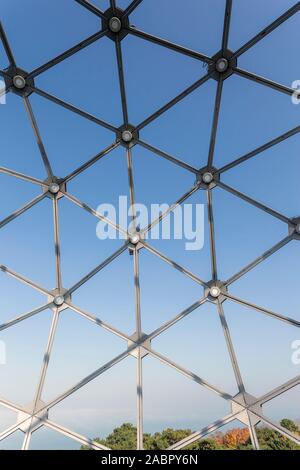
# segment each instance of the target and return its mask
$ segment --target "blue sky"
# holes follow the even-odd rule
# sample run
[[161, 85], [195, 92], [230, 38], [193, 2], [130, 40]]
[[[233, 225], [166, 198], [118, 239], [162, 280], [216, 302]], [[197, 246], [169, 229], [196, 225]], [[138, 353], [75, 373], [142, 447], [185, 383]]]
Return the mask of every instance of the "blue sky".
[[[99, 19], [72, 0], [1, 0], [0, 15], [18, 65], [29, 72], [100, 29]], [[289, 96], [233, 75], [225, 81], [215, 153], [215, 166], [220, 167], [299, 124], [300, 106], [293, 105]], [[291, 341], [300, 338], [299, 330], [226, 300], [224, 307], [248, 393], [258, 396], [299, 374], [300, 368], [291, 363]], [[130, 122], [135, 126], [207, 72], [201, 62], [129, 35], [122, 42], [125, 78]], [[118, 127], [123, 124], [114, 43], [106, 37], [36, 78], [36, 86]], [[145, 431], [154, 431], [169, 426], [199, 428], [230, 412], [228, 403], [148, 356], [144, 361], [145, 410]], [[106, 434], [123, 421], [135, 421], [135, 359], [130, 357], [52, 410], [50, 419], [90, 437]], [[220, 189], [213, 190], [219, 277], [225, 280], [286, 235], [286, 225]], [[152, 342], [154, 348], [229, 393], [237, 392], [217, 312], [213, 305], [204, 305]], [[139, 29], [212, 56], [220, 49], [225, 0], [145, 0], [129, 18]], [[61, 314], [43, 397], [47, 402], [125, 349], [126, 343], [68, 310]], [[299, 134], [222, 175], [224, 182], [290, 217], [300, 216], [299, 185]], [[199, 168], [206, 164], [217, 81], [211, 80], [141, 131], [141, 139]], [[114, 141], [115, 134], [36, 95], [30, 98], [50, 161], [57, 176], [63, 177]], [[50, 290], [55, 286], [52, 209], [49, 198], [0, 230], [0, 262]], [[7, 346], [7, 366], [0, 366], [0, 395], [22, 405], [32, 402], [50, 325], [51, 311], [45, 312], [1, 333], [0, 338]], [[298, 285], [300, 253], [298, 242], [294, 241], [230, 287], [233, 294], [299, 320]], [[201, 287], [144, 250], [140, 254], [142, 327], [147, 334], [203, 296]], [[129, 334], [134, 332], [134, 295], [132, 257], [126, 252], [74, 294], [73, 302]], [[99, 241], [96, 236], [97, 219], [63, 198], [59, 201], [63, 283], [66, 289], [122, 245], [120, 240]], [[289, 86], [299, 78], [298, 35], [300, 17], [298, 13], [239, 58], [240, 67]], [[0, 165], [45, 180], [46, 175], [21, 98], [9, 93], [6, 105], [0, 105], [2, 143]], [[172, 203], [194, 184], [195, 176], [136, 145], [133, 155], [136, 201], [149, 205], [153, 203]], [[128, 195], [126, 156], [123, 148], [118, 148], [68, 184], [68, 191], [95, 209], [102, 202], [117, 204], [119, 195]], [[296, 1], [248, 1], [234, 0], [229, 47], [234, 51], [291, 6]], [[0, 273], [1, 323], [42, 304], [44, 296]], [[208, 224], [205, 226], [205, 247], [197, 253], [184, 250], [184, 241], [150, 241], [152, 245], [205, 280], [210, 280]], [[0, 174], [0, 215], [2, 219], [40, 193], [39, 186]], [[284, 417], [298, 418], [299, 390], [295, 389], [266, 407], [265, 412], [277, 419]], [[74, 443], [45, 429], [33, 434], [32, 447], [58, 446], [79, 447]], [[15, 421], [15, 416], [0, 407], [0, 432]], [[199, 191], [186, 202], [206, 204], [205, 194]], [[17, 446], [21, 435], [17, 434], [1, 446]], [[0, 47], [0, 68], [8, 67], [4, 52]], [[94, 0], [94, 4], [105, 10], [109, 2]], [[118, 0], [118, 5], [124, 9], [130, 2]]]

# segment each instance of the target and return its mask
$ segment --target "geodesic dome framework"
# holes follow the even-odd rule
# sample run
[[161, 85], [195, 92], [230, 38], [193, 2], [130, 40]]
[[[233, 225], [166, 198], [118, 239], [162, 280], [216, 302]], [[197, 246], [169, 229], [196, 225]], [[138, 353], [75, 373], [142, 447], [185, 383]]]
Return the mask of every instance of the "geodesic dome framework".
[[[226, 400], [231, 408], [231, 413], [173, 445], [170, 449], [182, 449], [237, 419], [249, 428], [253, 449], [260, 449], [255, 427], [261, 421], [296, 443], [300, 444], [300, 438], [265, 415], [262, 408], [264, 404], [300, 384], [300, 375], [256, 398], [247, 392], [242, 376], [224, 311], [223, 304], [227, 299], [298, 328], [300, 324], [298, 320], [280, 314], [233, 295], [230, 288], [232, 284], [293, 240], [300, 240], [300, 217], [291, 218], [263, 204], [223, 182], [222, 177], [224, 173], [297, 134], [300, 130], [298, 126], [220, 168], [214, 165], [214, 154], [224, 80], [235, 74], [281, 93], [294, 95], [294, 89], [250, 72], [239, 67], [239, 57], [300, 11], [300, 1], [235, 51], [228, 50], [228, 41], [233, 0], [226, 0], [222, 41], [219, 50], [211, 57], [147, 33], [131, 25], [130, 16], [144, 0], [134, 0], [124, 11], [117, 7], [115, 0], [110, 0], [109, 10], [103, 11], [87, 0], [74, 0], [92, 15], [96, 15], [101, 23], [101, 30], [34, 70], [26, 71], [20, 68], [16, 62], [8, 38], [2, 25], [0, 31], [2, 42], [10, 64], [8, 68], [0, 71], [7, 88], [1, 93], [15, 93], [24, 103], [36, 140], [47, 176], [42, 180], [1, 166], [0, 172], [15, 178], [27, 181], [40, 187], [42, 193], [0, 222], [1, 229], [46, 198], [50, 198], [53, 206], [56, 279], [56, 287], [51, 291], [6, 266], [1, 265], [1, 271], [45, 295], [45, 304], [0, 325], [0, 332], [52, 308], [52, 322], [36, 393], [30, 406], [21, 406], [1, 396], [0, 404], [17, 413], [17, 423], [0, 433], [1, 442], [18, 430], [24, 431], [23, 450], [30, 448], [31, 435], [42, 425], [97, 450], [106, 450], [105, 446], [51, 420], [51, 409], [56, 405], [85, 386], [130, 355], [136, 358], [137, 449], [143, 449], [143, 379], [142, 375], [143, 357], [149, 355]], [[143, 147], [195, 176], [195, 184], [166, 211], [146, 227], [139, 229], [135, 226], [135, 232], [131, 233], [68, 192], [68, 183], [118, 147], [123, 147], [127, 157], [130, 203], [135, 204], [134, 175], [132, 164], [132, 149], [135, 145]], [[37, 87], [35, 83], [36, 77], [103, 37], [108, 37], [115, 46], [122, 106], [123, 125], [118, 128]], [[135, 127], [129, 120], [122, 56], [122, 40], [128, 35], [132, 35], [202, 62], [207, 67], [206, 74]], [[214, 304], [219, 316], [239, 393], [233, 396], [156, 351], [150, 342], [207, 302]], [[69, 309], [125, 341], [125, 350], [48, 403], [42, 402], [42, 395], [59, 319], [65, 309]], [[281, 240], [228, 279], [219, 279], [215, 242], [215, 231], [213, 209], [213, 194], [215, 188], [220, 188], [282, 222], [286, 227], [286, 236]], [[140, 131], [209, 80], [217, 80], [217, 85], [207, 165], [197, 168], [160, 149], [140, 139]], [[61, 178], [54, 174], [30, 101], [31, 94], [36, 94], [112, 132], [112, 143], [106, 148], [67, 175]], [[59, 220], [59, 202], [64, 197], [96, 218], [120, 231], [126, 239], [122, 247], [116, 251], [70, 288], [64, 286], [61, 271]], [[144, 235], [190, 197], [200, 191], [205, 192], [207, 196], [208, 217], [210, 241], [211, 278], [204, 280], [153, 247], [145, 240]], [[203, 288], [203, 297], [150, 333], [143, 333], [142, 324], [139, 260], [141, 250], [146, 250], [186, 276]], [[135, 313], [136, 329], [134, 334], [130, 336], [76, 305], [71, 295], [125, 251], [129, 251], [132, 259], [135, 293]]]

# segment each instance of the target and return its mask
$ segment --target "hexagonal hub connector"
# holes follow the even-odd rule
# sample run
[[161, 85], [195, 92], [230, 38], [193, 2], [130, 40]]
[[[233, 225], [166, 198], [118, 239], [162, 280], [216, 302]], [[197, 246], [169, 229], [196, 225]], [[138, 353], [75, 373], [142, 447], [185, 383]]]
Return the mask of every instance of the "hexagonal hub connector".
[[38, 413], [33, 417], [32, 417], [34, 405], [34, 401], [25, 407], [24, 411], [19, 411], [17, 417], [17, 424], [19, 424], [19, 428], [23, 433], [27, 433], [29, 431], [33, 432], [40, 428], [43, 424], [44, 420], [48, 419], [48, 410], [46, 409], [43, 410], [46, 404], [40, 400], [36, 405], [36, 409], [37, 411], [41, 409], [42, 411]]
[[262, 413], [261, 409], [261, 405], [257, 404], [257, 398], [245, 392], [244, 393], [240, 393], [233, 397], [235, 399], [231, 403], [231, 412], [234, 414], [238, 413], [236, 419], [247, 426], [253, 425], [254, 426], [259, 423], [261, 419], [255, 414], [256, 411], [259, 415]]
[[136, 144], [139, 137], [139, 133], [134, 126], [133, 126], [129, 124], [128, 125], [124, 125], [119, 128], [117, 134], [117, 140], [120, 141], [121, 145], [122, 145], [127, 148], [131, 148]]
[[128, 232], [129, 250], [130, 254], [133, 254], [133, 251], [142, 249], [143, 248], [143, 244], [141, 243], [142, 239], [142, 234], [138, 231], [137, 231], [133, 233]]
[[53, 198], [55, 197], [59, 199], [60, 198], [64, 196], [62, 192], [60, 191], [66, 191], [66, 185], [60, 178], [56, 177], [51, 177], [53, 178], [47, 178], [44, 182], [46, 186], [42, 186], [43, 192], [47, 194], [47, 197]]
[[202, 189], [213, 189], [216, 185], [219, 180], [219, 175], [217, 172], [216, 168], [212, 167], [212, 168], [205, 167], [200, 169], [197, 175], [196, 184]]
[[48, 302], [53, 302], [53, 309], [57, 309], [61, 311], [65, 309], [69, 307], [65, 304], [66, 301], [70, 301], [71, 297], [68, 293], [67, 289], [62, 288], [61, 290], [57, 289], [51, 290], [51, 294], [48, 298]]
[[33, 78], [30, 78], [28, 72], [15, 66], [11, 66], [5, 70], [6, 74], [4, 78], [6, 89], [10, 88], [12, 92], [20, 96], [25, 97], [29, 96], [32, 92], [31, 87], [34, 87], [34, 82]]
[[110, 38], [111, 40], [116, 41], [117, 37], [120, 41], [128, 34], [129, 22], [128, 16], [124, 16], [124, 11], [118, 8], [114, 9], [110, 8], [104, 12], [104, 18], [102, 18], [102, 30], [107, 30], [106, 36]]
[[233, 72], [233, 68], [237, 66], [237, 60], [234, 56], [234, 53], [228, 49], [224, 51], [221, 50], [212, 57], [213, 62], [209, 65], [208, 72], [212, 73], [212, 79], [219, 80], [220, 76], [224, 80], [230, 76]]
[[210, 302], [216, 303], [220, 301], [220, 302], [224, 302], [226, 300], [226, 296], [227, 288], [224, 283], [218, 280], [217, 281], [213, 280], [207, 283], [207, 287], [205, 289], [205, 295]]
[[[142, 358], [149, 354], [147, 350], [141, 346], [137, 346], [136, 348], [129, 352], [131, 353], [128, 353], [134, 357], [138, 358], [140, 353], [140, 357]], [[132, 341], [129, 340], [128, 343], [128, 348], [131, 348], [136, 340], [137, 342], [139, 338], [139, 337], [136, 331], [130, 338], [132, 338]], [[147, 339], [142, 343], [145, 344], [150, 350], [151, 346], [151, 340], [147, 340]], [[143, 333], [141, 333], [140, 337], [147, 336]]]
[[300, 240], [300, 217], [297, 217], [292, 219], [290, 224], [289, 225], [289, 234], [293, 236], [294, 239]]

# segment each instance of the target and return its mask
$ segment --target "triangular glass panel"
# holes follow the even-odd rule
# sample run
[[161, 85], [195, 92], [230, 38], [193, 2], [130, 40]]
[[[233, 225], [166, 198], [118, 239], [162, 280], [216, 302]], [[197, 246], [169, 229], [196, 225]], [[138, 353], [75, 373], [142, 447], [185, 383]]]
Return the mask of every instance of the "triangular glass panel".
[[243, 268], [289, 234], [288, 233], [286, 224], [228, 192], [216, 188], [213, 192], [213, 202], [215, 229], [217, 260], [220, 279], [225, 279], [233, 275]]
[[[43, 393], [42, 397], [44, 402], [49, 402], [87, 376], [102, 366], [121, 353], [126, 350], [126, 342], [115, 335], [109, 332], [70, 309], [61, 312], [58, 324]], [[56, 380], [59, 375], [60, 379]]]
[[[63, 283], [70, 288], [89, 272], [120, 248], [124, 244], [124, 240], [117, 238], [117, 234], [115, 231], [116, 238], [108, 238], [102, 239], [101, 236], [106, 237], [106, 233], [102, 232], [102, 223], [99, 219], [65, 198], [62, 198], [59, 205], [60, 221], [61, 257], [62, 263]], [[80, 225], [85, 230], [77, 230]], [[99, 234], [100, 229], [98, 224], [101, 224], [101, 234]]]
[[142, 129], [140, 135], [141, 139], [153, 146], [158, 148], [187, 163], [198, 169], [207, 165], [211, 130], [215, 97], [216, 83], [214, 80], [209, 80], [185, 98], [159, 117]]
[[0, 442], [0, 450], [21, 450], [22, 444], [24, 440], [24, 434], [22, 431], [18, 430]]
[[192, 173], [168, 161], [152, 152], [137, 145], [133, 150], [133, 171], [135, 190], [135, 195], [136, 203], [145, 205], [149, 213], [149, 223], [152, 219], [151, 216], [151, 204], [165, 204], [172, 205], [184, 194], [191, 190], [197, 177]]
[[[17, 412], [11, 410], [4, 406], [0, 405], [0, 432], [4, 431], [15, 424], [16, 422], [17, 416]], [[0, 441], [0, 450], [1, 448], [1, 444], [4, 443]]]
[[157, 359], [148, 356], [143, 360], [144, 382], [143, 386], [144, 404], [144, 414], [145, 426], [144, 431], [153, 433], [167, 428], [182, 429], [189, 429], [193, 431], [198, 431], [217, 420], [222, 418], [228, 414], [229, 407], [227, 401], [186, 377], [165, 364], [161, 364]]
[[[211, 270], [209, 228], [207, 210], [207, 199], [204, 191], [197, 191], [188, 198], [168, 216], [162, 220], [159, 224], [153, 226], [153, 228], [148, 234], [147, 243], [158, 251], [205, 281], [211, 280]], [[153, 217], [154, 221], [157, 218]]]
[[[41, 201], [19, 217], [3, 227], [0, 232], [1, 251], [0, 249], [2, 263], [12, 269], [34, 281], [44, 288], [52, 289], [54, 287], [55, 277], [54, 269], [55, 265], [54, 254], [54, 232], [52, 218], [52, 208], [50, 199], [46, 197]], [[33, 230], [34, 225], [37, 229]]]
[[275, 210], [288, 217], [295, 217], [299, 215], [300, 211], [299, 205], [298, 186], [299, 182], [298, 177], [300, 168], [299, 159], [299, 155], [300, 133], [294, 136], [257, 155], [245, 162], [237, 166], [222, 174], [222, 181]]
[[[122, 43], [123, 47], [125, 77], [128, 101], [129, 113], [129, 117], [132, 124], [136, 125], [154, 113], [161, 107], [181, 93], [184, 89], [191, 85], [205, 75], [206, 71], [201, 62], [177, 53], [135, 37], [127, 36]], [[138, 64], [135, 58], [139, 57]]]
[[282, 323], [276, 320], [254, 310], [235, 303], [225, 301], [224, 308], [240, 368], [244, 381], [246, 391], [253, 396], [258, 397], [270, 391], [281, 384], [295, 377], [298, 371], [292, 360], [293, 351], [292, 346], [293, 341], [297, 338], [297, 331], [294, 326]]
[[93, 439], [99, 438], [102, 439], [112, 432], [113, 429], [120, 426], [124, 423], [135, 423], [136, 419], [136, 360], [130, 357], [109, 369], [98, 377], [51, 409], [50, 416], [53, 421], [81, 434], [86, 437]]
[[[298, 68], [296, 62], [289, 59], [297, 54], [297, 42], [295, 40], [299, 27], [299, 22], [300, 18], [299, 12], [285, 22], [274, 31], [241, 56], [239, 60], [239, 67], [249, 70], [251, 72], [292, 88], [293, 81], [298, 79]], [[273, 54], [274, 60], [268, 60]], [[281, 59], [276, 61], [276, 57]], [[276, 47], [276, 53], [273, 52]]]
[[56, 105], [50, 101], [35, 95], [31, 99], [33, 108], [36, 116], [47, 154], [55, 176], [62, 178], [75, 170], [114, 142], [115, 138], [114, 134], [110, 131], [60, 106]]
[[2, 130], [0, 167], [1, 166], [33, 176], [42, 180], [46, 179], [47, 175], [43, 165], [41, 155], [35, 140], [33, 131], [22, 100], [19, 96], [9, 93], [6, 97], [6, 105], [0, 105], [1, 126]]
[[[250, 2], [233, 2], [230, 39], [229, 43], [231, 50], [236, 50], [256, 35], [291, 7], [295, 5], [295, 0], [285, 0], [281, 2], [275, 2], [268, 0], [266, 3], [259, 0], [254, 0]], [[266, 39], [262, 39], [263, 42]], [[275, 32], [273, 31], [271, 35]]]
[[120, 208], [120, 201], [119, 197], [128, 197], [128, 178], [126, 156], [124, 147], [118, 147], [92, 166], [77, 176], [68, 183], [68, 190], [69, 192], [95, 209], [104, 204], [103, 209], [98, 209], [102, 214], [107, 204], [112, 205], [117, 215]]
[[[7, 36], [19, 66], [29, 71], [50, 60], [94, 33], [100, 29], [100, 19], [91, 13], [76, 2], [64, 2], [63, 8], [60, 0], [54, 0], [50, 2], [43, 3], [38, 0], [30, 0], [30, 2], [20, 2], [17, 0], [4, 0], [2, 3], [2, 18]], [[24, 48], [24, 38], [26, 39]], [[39, 47], [36, 46], [38, 42]]]
[[[82, 49], [77, 53], [41, 75], [35, 80], [38, 87], [83, 110], [118, 127], [122, 125], [121, 104], [118, 80], [118, 74], [117, 63], [114, 44], [110, 39], [103, 37], [86, 48]], [[94, 59], [98, 57], [98, 61]]]
[[201, 299], [203, 295], [203, 290], [202, 286], [198, 284], [154, 255], [144, 249], [141, 253], [140, 262], [141, 305], [142, 319], [142, 330], [148, 334], [163, 324], [163, 323], [172, 319], [182, 311]]
[[35, 393], [42, 364], [50, 328], [51, 316], [51, 312], [47, 310], [37, 315], [0, 332], [0, 339], [6, 350], [6, 365], [0, 367], [1, 387], [0, 395], [11, 400], [19, 405], [26, 406], [34, 400]]
[[98, 317], [103, 321], [120, 330], [128, 335], [132, 335], [135, 331], [135, 304], [133, 256], [129, 255], [128, 250], [120, 255], [113, 261], [76, 291], [72, 296], [73, 304], [92, 313]]
[[[237, 387], [221, 323], [216, 306], [210, 303], [206, 303], [164, 332], [152, 341], [152, 348], [181, 366], [196, 374], [214, 386], [232, 395], [238, 394]], [[184, 348], [177, 346], [184, 344]]]
[[288, 94], [278, 92], [265, 85], [237, 76], [233, 76], [224, 81], [222, 103], [215, 152], [215, 166], [221, 167], [232, 161], [257, 148], [282, 134], [299, 125], [299, 110], [297, 106], [293, 105], [291, 98]]
[[136, 27], [167, 40], [205, 54], [214, 55], [221, 47], [221, 36], [224, 18], [224, 0], [215, 0], [212, 7], [211, 1], [207, 0], [200, 2], [196, 0], [190, 0], [187, 4], [181, 0], [168, 0], [160, 3], [159, 5], [148, 0], [144, 0], [131, 16], [133, 22]]
[[299, 397], [300, 387], [299, 385], [290, 389], [274, 398], [263, 405], [264, 414], [268, 417], [278, 422], [282, 426], [290, 431], [300, 435], [300, 431], [299, 427], [300, 423], [299, 408]]
[[79, 442], [68, 437], [59, 432], [53, 430], [45, 426], [43, 426], [32, 433], [29, 449], [32, 450], [78, 450], [80, 446]]
[[[300, 260], [299, 245], [299, 241], [295, 239], [275, 253], [251, 271], [246, 274], [230, 286], [230, 292], [234, 295], [250, 302], [264, 308], [269, 309], [274, 312], [294, 319], [300, 322], [300, 317], [298, 297], [296, 294], [298, 287], [298, 268]], [[295, 335], [297, 335], [297, 329], [295, 329]]]
[[42, 294], [28, 285], [23, 283], [7, 273], [4, 268], [0, 275], [0, 286], [1, 306], [0, 323], [1, 327], [20, 316], [21, 316], [47, 304], [47, 299], [44, 294]]
[[32, 184], [19, 178], [14, 177], [0, 172], [0, 226], [8, 216], [12, 215], [36, 197], [41, 194], [41, 187], [37, 184]]

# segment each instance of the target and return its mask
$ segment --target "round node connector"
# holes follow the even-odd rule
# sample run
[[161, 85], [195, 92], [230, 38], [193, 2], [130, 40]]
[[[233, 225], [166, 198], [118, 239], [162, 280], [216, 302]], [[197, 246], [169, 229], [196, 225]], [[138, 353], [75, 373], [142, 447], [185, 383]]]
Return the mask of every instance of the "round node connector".
[[221, 58], [217, 60], [216, 65], [216, 70], [220, 73], [221, 73], [225, 72], [228, 68], [229, 64], [227, 59], [225, 58]]
[[300, 223], [297, 223], [297, 224], [295, 228], [296, 233], [299, 235], [300, 235]]
[[206, 184], [210, 184], [213, 180], [214, 179], [213, 174], [209, 172], [205, 172], [202, 176], [202, 181]]
[[135, 234], [130, 234], [129, 236], [129, 240], [131, 244], [136, 245], [139, 243], [140, 239], [140, 235], [137, 233], [133, 233]]
[[24, 89], [26, 85], [26, 81], [24, 77], [20, 75], [17, 75], [13, 77], [13, 84], [16, 88], [20, 89]]
[[220, 288], [216, 286], [212, 286], [210, 289], [209, 294], [210, 292], [211, 297], [216, 298], [218, 298], [220, 296], [221, 292]]
[[60, 188], [58, 184], [56, 183], [51, 183], [49, 186], [49, 192], [52, 194], [57, 194], [59, 192]]
[[121, 31], [122, 25], [121, 20], [117, 17], [112, 17], [109, 21], [109, 28], [113, 33], [117, 33]]
[[63, 295], [58, 295], [54, 297], [53, 302], [56, 306], [61, 306], [63, 305], [65, 300]]
[[122, 133], [122, 140], [127, 143], [131, 142], [133, 138], [133, 135], [131, 131], [129, 130], [124, 130]]

